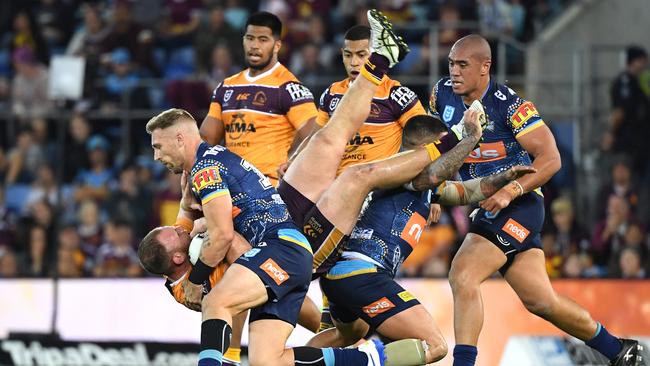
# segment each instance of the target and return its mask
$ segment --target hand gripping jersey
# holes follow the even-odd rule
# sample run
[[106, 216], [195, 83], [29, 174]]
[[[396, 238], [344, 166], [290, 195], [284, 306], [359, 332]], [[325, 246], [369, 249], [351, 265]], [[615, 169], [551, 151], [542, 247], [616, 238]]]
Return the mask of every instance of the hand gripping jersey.
[[373, 264], [388, 271], [394, 277], [400, 266], [413, 250], [419, 241], [422, 232], [426, 227], [430, 204], [432, 197], [431, 191], [419, 192], [410, 191], [402, 188], [397, 188], [390, 190], [377, 190], [372, 192], [367, 205], [360, 216], [350, 238], [344, 246], [342, 257], [348, 259], [360, 259]]
[[208, 115], [222, 121], [225, 128], [225, 146], [254, 165], [275, 183], [277, 182], [277, 167], [288, 160], [288, 151], [298, 129], [308, 120], [316, 117], [316, 110], [312, 93], [283, 65], [277, 63], [270, 70], [251, 78], [247, 69], [226, 79], [214, 89]]
[[304, 243], [290, 238], [283, 238], [290, 232], [295, 231], [295, 227], [284, 203], [267, 177], [247, 161], [220, 145], [211, 146], [203, 141], [197, 150], [195, 163], [191, 169], [190, 180], [193, 191], [203, 205], [216, 197], [227, 195], [231, 196], [233, 207], [233, 219], [234, 229], [243, 236], [254, 247], [258, 246], [269, 235], [275, 235], [280, 238], [294, 242], [310, 250]]
[[[395, 80], [385, 77], [376, 92], [371, 103], [370, 114], [358, 133], [348, 142], [344, 156], [338, 170], [338, 174], [349, 165], [386, 158], [398, 152], [401, 144], [402, 128], [411, 117], [426, 114], [415, 93]], [[322, 94], [320, 98], [318, 116], [316, 121], [320, 126], [324, 126], [332, 115], [341, 99], [350, 86], [350, 80], [346, 79], [330, 85]]]
[[[459, 172], [463, 180], [486, 176], [506, 170], [514, 165], [531, 165], [531, 158], [516, 139], [544, 125], [533, 103], [520, 98], [514, 91], [506, 86], [490, 81], [488, 88], [481, 100], [484, 106], [488, 122], [483, 132], [483, 136], [478, 148], [473, 151], [465, 161]], [[463, 102], [461, 96], [454, 94], [450, 78], [443, 78], [435, 85], [430, 107], [432, 112], [439, 117], [449, 127], [459, 123], [467, 107]]]
[[[203, 295], [207, 294], [220, 281], [229, 265], [221, 262], [214, 270], [210, 275], [209, 279], [203, 282]], [[184, 304], [185, 298], [183, 287], [179, 285], [185, 277], [190, 275], [191, 270], [178, 279], [179, 280], [173, 281], [166, 279], [165, 286], [178, 303]]]

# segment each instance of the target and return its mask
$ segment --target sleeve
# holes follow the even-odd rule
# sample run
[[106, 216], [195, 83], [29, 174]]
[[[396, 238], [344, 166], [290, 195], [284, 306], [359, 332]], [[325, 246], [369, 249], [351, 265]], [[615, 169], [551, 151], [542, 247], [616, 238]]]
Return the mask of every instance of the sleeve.
[[507, 120], [506, 123], [513, 133], [515, 137], [520, 137], [544, 125], [544, 122], [540, 116], [533, 103], [525, 100], [515, 95], [508, 107], [506, 115]]
[[436, 117], [440, 118], [438, 102], [439, 98], [439, 88], [441, 83], [445, 79], [440, 79], [434, 86], [432, 89], [429, 100], [429, 114]]
[[405, 86], [396, 86], [391, 89], [390, 96], [391, 101], [395, 103], [397, 108], [397, 116], [396, 121], [403, 127], [410, 118], [417, 115], [425, 115], [426, 113], [415, 92]]
[[209, 116], [217, 119], [221, 119], [221, 101], [223, 97], [222, 86], [223, 83], [220, 83], [214, 90], [212, 94], [208, 115]]
[[192, 175], [191, 180], [193, 190], [203, 205], [208, 203], [214, 198], [229, 194], [229, 190], [226, 182], [222, 177], [223, 171], [218, 165], [209, 165], [209, 164], [198, 170]]
[[330, 117], [330, 106], [332, 99], [330, 92], [330, 86], [321, 94], [319, 101], [318, 108], [318, 112], [316, 122], [322, 128], [328, 121]]
[[630, 94], [629, 84], [626, 77], [623, 76], [616, 79], [612, 86], [611, 90], [611, 94], [612, 102], [614, 108], [623, 108], [625, 105]]
[[281, 111], [284, 112], [291, 125], [297, 130], [307, 121], [312, 118], [316, 118], [317, 114], [316, 106], [312, 92], [300, 82], [296, 81], [291, 81], [280, 86], [280, 99]]

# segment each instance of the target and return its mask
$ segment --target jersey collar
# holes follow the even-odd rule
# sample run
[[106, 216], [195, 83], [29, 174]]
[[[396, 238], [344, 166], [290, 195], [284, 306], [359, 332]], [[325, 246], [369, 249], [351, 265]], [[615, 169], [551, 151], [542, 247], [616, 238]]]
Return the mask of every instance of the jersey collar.
[[275, 69], [279, 67], [280, 63], [278, 60], [273, 66], [273, 67], [266, 71], [256, 76], [250, 76], [250, 68], [246, 69], [244, 73], [244, 76], [248, 82], [253, 82], [265, 77], [271, 74], [275, 71]]

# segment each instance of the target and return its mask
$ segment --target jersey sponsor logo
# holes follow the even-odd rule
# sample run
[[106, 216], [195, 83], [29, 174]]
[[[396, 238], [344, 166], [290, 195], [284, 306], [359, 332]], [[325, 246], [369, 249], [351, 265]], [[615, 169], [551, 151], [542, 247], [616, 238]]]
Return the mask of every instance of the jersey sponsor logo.
[[203, 189], [209, 186], [217, 184], [222, 182], [222, 178], [221, 178], [217, 168], [212, 166], [200, 170], [194, 174], [192, 181], [195, 191], [199, 192]]
[[322, 224], [319, 223], [314, 217], [310, 217], [308, 221], [303, 227], [303, 232], [307, 235], [314, 238], [323, 233], [324, 230]]
[[410, 104], [417, 98], [416, 94], [408, 88], [403, 86], [399, 86], [393, 90], [390, 94], [390, 98], [399, 105], [402, 110], [406, 108]]
[[452, 119], [455, 111], [455, 107], [454, 107], [447, 105], [444, 110], [442, 115], [443, 119], [444, 122], [449, 123]]
[[351, 239], [371, 239], [372, 235], [373, 235], [374, 231], [373, 229], [367, 229], [363, 228], [355, 227], [352, 232], [350, 236]]
[[370, 318], [374, 318], [374, 317], [391, 309], [396, 306], [386, 297], [384, 297], [362, 308], [362, 311], [367, 314]]
[[404, 301], [404, 302], [408, 302], [412, 300], [415, 300], [415, 297], [409, 292], [405, 290], [405, 291], [398, 293], [398, 297]]
[[295, 83], [288, 83], [285, 87], [291, 98], [293, 102], [296, 102], [304, 100], [313, 99], [313, 96], [310, 90], [303, 85]]
[[340, 98], [338, 97], [334, 97], [330, 102], [329, 107], [330, 111], [332, 111], [333, 112], [336, 108], [340, 100]]
[[497, 90], [494, 94], [495, 97], [503, 101], [505, 101], [507, 98], [505, 94], [504, 94], [499, 90]]
[[504, 144], [501, 140], [497, 142], [487, 143], [483, 143], [479, 144], [479, 147], [472, 151], [469, 155], [465, 160], [466, 163], [476, 163], [489, 162], [498, 160], [502, 159], [506, 157], [506, 149]]
[[230, 99], [233, 93], [233, 90], [231, 89], [229, 89], [225, 91], [223, 99], [224, 97], [224, 102], [228, 102]]
[[411, 247], [415, 247], [419, 241], [421, 236], [422, 232], [426, 226], [426, 220], [423, 216], [416, 212], [410, 217], [407, 223], [400, 235], [400, 239], [401, 238], [408, 243]]
[[248, 99], [250, 95], [250, 93], [241, 93], [237, 95], [236, 100], [239, 101], [244, 101]]
[[275, 281], [277, 285], [281, 285], [284, 282], [289, 279], [288, 273], [281, 268], [273, 259], [269, 258], [259, 267], [263, 270]]
[[266, 104], [268, 98], [267, 98], [266, 94], [262, 91], [258, 91], [255, 95], [252, 103], [253, 105], [262, 106]]
[[525, 240], [530, 233], [531, 232], [521, 224], [514, 219], [510, 218], [502, 228], [503, 231], [507, 233], [521, 243]]
[[538, 112], [532, 102], [527, 101], [520, 106], [519, 107], [512, 116], [511, 119], [512, 126], [516, 129], [524, 125], [528, 120], [534, 116], [538, 115]]
[[255, 125], [252, 123], [247, 123], [244, 118], [246, 114], [240, 113], [235, 113], [230, 123], [225, 124], [225, 130], [229, 135], [229, 139], [237, 140], [238, 139], [248, 132], [255, 133], [256, 131]]

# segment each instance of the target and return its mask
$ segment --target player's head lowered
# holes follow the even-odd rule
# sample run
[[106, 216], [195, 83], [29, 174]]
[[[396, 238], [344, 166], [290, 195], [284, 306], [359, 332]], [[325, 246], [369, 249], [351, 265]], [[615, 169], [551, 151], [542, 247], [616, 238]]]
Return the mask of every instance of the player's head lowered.
[[159, 161], [176, 174], [180, 174], [185, 170], [189, 170], [194, 161], [194, 155], [196, 151], [196, 147], [201, 140], [196, 121], [189, 112], [182, 109], [173, 108], [162, 112], [149, 120], [146, 125], [146, 130], [151, 136], [151, 145], [154, 151], [154, 159]]
[[443, 137], [448, 131], [447, 127], [439, 118], [428, 115], [417, 115], [408, 120], [402, 132], [402, 150], [410, 150], [422, 145], [434, 142]]
[[180, 227], [170, 226], [165, 226], [153, 229], [143, 238], [138, 247], [138, 257], [143, 268], [149, 273], [158, 275], [171, 276], [178, 267], [189, 267], [190, 264], [188, 254], [189, 245], [191, 240], [189, 234]]
[[345, 67], [348, 77], [353, 80], [357, 77], [362, 67], [370, 56], [370, 29], [368, 26], [360, 25], [355, 25], [347, 30], [344, 36], [344, 43], [341, 49], [343, 63]]
[[[485, 87], [487, 81], [489, 77], [491, 62], [491, 50], [487, 41], [482, 37], [476, 34], [472, 34], [459, 39], [452, 47], [448, 57], [450, 78], [452, 83], [452, 88], [455, 94], [466, 96], [476, 92], [478, 88]], [[485, 90], [480, 90], [481, 93]]]
[[277, 60], [278, 54], [281, 47], [281, 43], [282, 23], [278, 17], [271, 13], [262, 11], [254, 13], [247, 19], [243, 41], [243, 45], [246, 63], [249, 68], [256, 70], [263, 70], [268, 67], [274, 65]]

